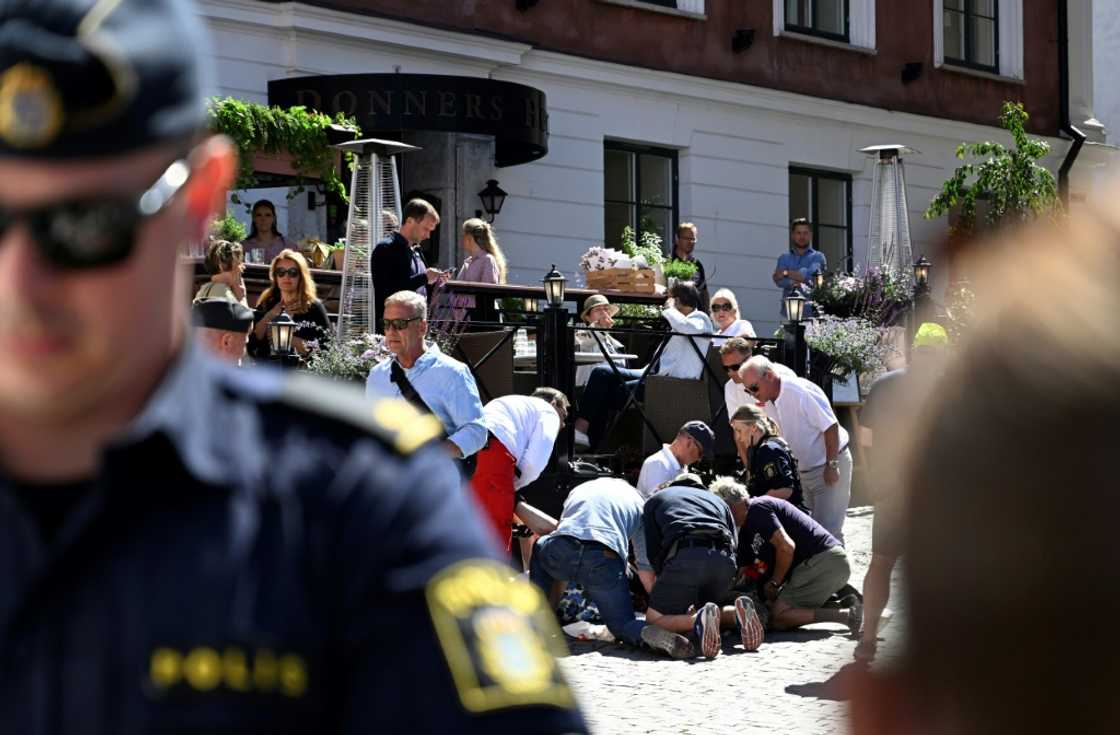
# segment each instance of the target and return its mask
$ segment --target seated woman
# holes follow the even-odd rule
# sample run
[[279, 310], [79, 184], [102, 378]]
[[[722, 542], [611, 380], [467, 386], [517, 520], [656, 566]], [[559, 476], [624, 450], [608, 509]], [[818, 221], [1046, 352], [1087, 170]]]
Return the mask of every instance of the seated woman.
[[293, 341], [293, 350], [303, 358], [315, 346], [324, 347], [331, 337], [332, 328], [328, 314], [322, 302], [317, 299], [317, 291], [306, 260], [302, 254], [294, 250], [284, 249], [275, 257], [270, 266], [270, 285], [261, 294], [254, 316], [254, 326], [249, 338], [248, 351], [251, 356], [260, 359], [267, 359], [271, 350], [269, 324], [285, 310], [298, 325]]
[[775, 421], [769, 417], [760, 405], [746, 405], [737, 409], [731, 420], [736, 448], [747, 474], [747, 489], [751, 497], [770, 495], [787, 501], [807, 513], [796, 461], [787, 443], [780, 435], [780, 429]]
[[249, 236], [242, 244], [245, 252], [250, 253], [255, 250], [260, 250], [263, 254], [260, 262], [271, 262], [279, 255], [282, 250], [290, 249], [298, 251], [298, 246], [288, 242], [276, 227], [276, 209], [272, 202], [266, 199], [262, 199], [253, 204], [252, 211], [252, 219]]
[[[456, 280], [491, 284], [506, 283], [506, 261], [503, 253], [496, 240], [491, 225], [481, 219], [471, 218], [463, 222], [461, 245], [467, 257], [455, 276]], [[475, 296], [471, 294], [458, 294], [451, 297], [452, 316], [457, 322], [467, 318], [469, 310], [476, 306]]]
[[209, 282], [200, 287], [193, 300], [195, 301], [220, 298], [239, 302], [247, 307], [245, 283], [243, 279], [244, 261], [242, 245], [224, 240], [215, 240], [210, 243], [204, 262], [211, 278]]
[[720, 347], [727, 338], [733, 337], [756, 338], [756, 334], [751, 323], [747, 320], [740, 318], [739, 307], [735, 296], [731, 290], [724, 288], [718, 290], [712, 298], [710, 304], [712, 318], [718, 330], [712, 341], [713, 346]]
[[[656, 375], [690, 380], [702, 379], [705, 365], [704, 361], [713, 328], [710, 318], [700, 309], [701, 303], [699, 292], [692, 282], [677, 282], [670, 290], [662, 315], [675, 335], [669, 338], [661, 352], [656, 369], [649, 372]], [[623, 408], [630, 393], [640, 385], [644, 370], [621, 367], [597, 366], [591, 371], [576, 414], [575, 429], [575, 443], [595, 450], [603, 439], [610, 413]]]
[[[590, 326], [603, 329], [608, 329], [614, 326], [613, 316], [619, 312], [619, 306], [610, 303], [606, 296], [599, 294], [594, 294], [585, 301], [581, 319]], [[582, 352], [601, 352], [599, 342], [609, 355], [622, 351], [623, 344], [608, 333], [577, 330], [575, 334], [577, 349]], [[582, 365], [576, 368], [575, 379], [576, 386], [585, 386], [593, 369], [599, 366], [610, 367], [605, 360], [598, 363]]]

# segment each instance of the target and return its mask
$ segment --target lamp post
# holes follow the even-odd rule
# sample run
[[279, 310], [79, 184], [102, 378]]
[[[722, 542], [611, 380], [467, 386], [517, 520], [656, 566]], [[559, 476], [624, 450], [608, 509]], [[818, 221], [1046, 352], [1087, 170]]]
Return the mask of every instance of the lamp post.
[[931, 305], [929, 278], [932, 263], [923, 255], [913, 264], [914, 284], [912, 314], [909, 345], [921, 324], [930, 319], [930, 303]]
[[785, 363], [800, 377], [806, 377], [808, 353], [805, 337], [805, 326], [802, 321], [806, 299], [796, 291], [784, 299], [787, 317], [787, 321], [783, 325], [784, 333], [783, 348], [786, 358]]
[[[543, 279], [546, 307], [538, 324], [537, 349], [538, 385], [556, 388], [571, 398], [574, 388], [574, 332], [568, 325], [570, 315], [565, 303], [565, 292], [566, 278], [553, 266]], [[571, 459], [572, 440], [571, 425], [563, 434], [567, 445], [566, 455]]]
[[271, 347], [271, 355], [283, 361], [293, 356], [293, 348], [292, 344], [297, 325], [286, 311], [282, 309], [281, 313], [269, 323], [269, 328]]
[[823, 271], [818, 269], [813, 275], [813, 283], [814, 289], [818, 289], [822, 288], [825, 282], [825, 275]]
[[497, 180], [490, 179], [483, 190], [477, 193], [482, 202], [483, 208], [489, 218], [489, 222], [493, 223], [496, 216], [500, 213], [508, 194], [498, 186]]
[[923, 255], [913, 264], [913, 269], [914, 279], [916, 287], [928, 289], [928, 282], [929, 274], [932, 263]]

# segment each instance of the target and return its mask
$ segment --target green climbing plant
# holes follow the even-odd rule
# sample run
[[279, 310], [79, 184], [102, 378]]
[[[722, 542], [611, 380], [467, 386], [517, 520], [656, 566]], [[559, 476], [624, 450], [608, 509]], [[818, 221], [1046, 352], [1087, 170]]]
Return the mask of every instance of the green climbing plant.
[[[336, 125], [352, 132], [355, 139], [361, 132], [355, 120], [340, 113], [334, 117], [298, 106], [285, 109], [277, 106], [268, 106], [227, 97], [210, 99], [208, 107], [209, 128], [213, 131], [228, 136], [236, 145], [239, 155], [239, 170], [234, 189], [250, 188], [257, 183], [253, 167], [253, 154], [287, 152], [291, 154], [293, 167], [299, 176], [295, 189], [289, 196], [294, 196], [304, 190], [305, 178], [319, 180], [323, 188], [347, 201], [345, 187], [335, 164], [337, 152], [331, 145], [327, 131]], [[344, 151], [343, 160], [348, 171], [353, 165], [353, 155]]]
[[960, 206], [959, 227], [966, 231], [974, 230], [978, 200], [986, 202], [989, 207], [985, 220], [989, 225], [998, 226], [1003, 223], [1020, 222], [1042, 216], [1059, 216], [1062, 208], [1053, 174], [1037, 162], [1051, 151], [1048, 142], [1027, 135], [1025, 125], [1029, 117], [1021, 103], [1005, 101], [999, 119], [1001, 126], [1011, 134], [1014, 142], [1013, 149], [996, 142], [963, 143], [956, 149], [956, 157], [965, 162], [967, 158], [982, 159], [976, 162], [967, 162], [957, 168], [930, 203], [923, 216], [927, 219], [935, 219]]

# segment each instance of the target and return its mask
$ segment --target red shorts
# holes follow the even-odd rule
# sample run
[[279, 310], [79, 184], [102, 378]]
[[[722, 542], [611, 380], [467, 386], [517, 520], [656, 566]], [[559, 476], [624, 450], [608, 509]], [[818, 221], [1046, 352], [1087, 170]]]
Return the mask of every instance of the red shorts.
[[471, 487], [475, 497], [486, 518], [495, 532], [500, 547], [510, 552], [512, 536], [512, 520], [515, 502], [514, 487], [516, 460], [498, 439], [491, 436], [489, 442], [477, 455], [477, 464], [471, 480]]

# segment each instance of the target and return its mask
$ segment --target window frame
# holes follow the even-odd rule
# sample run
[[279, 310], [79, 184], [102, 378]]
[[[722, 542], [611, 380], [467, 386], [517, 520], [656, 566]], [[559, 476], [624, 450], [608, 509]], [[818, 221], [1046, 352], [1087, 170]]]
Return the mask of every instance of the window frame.
[[818, 0], [809, 0], [811, 9], [810, 26], [797, 25], [791, 22], [788, 13], [784, 13], [783, 22], [784, 30], [788, 32], [827, 39], [844, 43], [851, 44], [851, 0], [839, 0], [843, 3], [844, 23], [844, 34], [838, 34], [820, 30], [815, 27]]
[[[801, 175], [810, 178], [810, 206], [812, 211], [799, 216], [807, 216], [811, 223], [814, 249], [818, 249], [821, 224], [819, 220], [819, 196], [818, 179], [825, 179], [844, 182], [846, 195], [846, 228], [846, 253], [845, 262], [847, 267], [844, 273], [854, 273], [853, 224], [852, 218], [853, 204], [853, 174], [827, 170], [817, 169], [806, 166], [790, 164], [788, 168], [787, 176]], [[830, 270], [835, 273], [839, 272], [834, 263], [829, 263]], [[789, 211], [787, 221], [792, 221], [794, 213]], [[835, 225], [825, 225], [830, 229], [842, 229]]]
[[[941, 4], [941, 16], [943, 63], [950, 65], [986, 72], [998, 75], [1000, 71], [1000, 0], [991, 0], [993, 4], [993, 16], [984, 16], [974, 11], [976, 0], [962, 0], [965, 10], [960, 10], [946, 7], [945, 2]], [[992, 21], [992, 28], [993, 64], [989, 65], [980, 63], [967, 58], [971, 47], [972, 35], [969, 22], [970, 16]], [[963, 59], [947, 55], [944, 33], [944, 20], [947, 13], [955, 13], [960, 15], [962, 19], [964, 32], [964, 51], [966, 58]]]
[[[616, 247], [607, 242], [606, 221], [607, 205], [620, 204], [632, 207], [635, 211], [635, 243], [640, 242], [642, 233], [640, 209], [644, 207], [671, 211], [672, 231], [662, 244], [663, 250], [667, 255], [672, 252], [675, 228], [680, 221], [679, 190], [679, 151], [675, 149], [643, 144], [604, 139], [603, 145], [604, 163], [603, 177], [604, 185], [603, 199], [604, 205], [604, 244], [609, 247]], [[672, 206], [654, 205], [644, 205], [641, 200], [641, 155], [652, 155], [671, 159], [671, 182]], [[605, 159], [607, 151], [618, 151], [634, 155], [634, 172], [636, 201], [615, 200], [606, 198], [606, 170]]]

